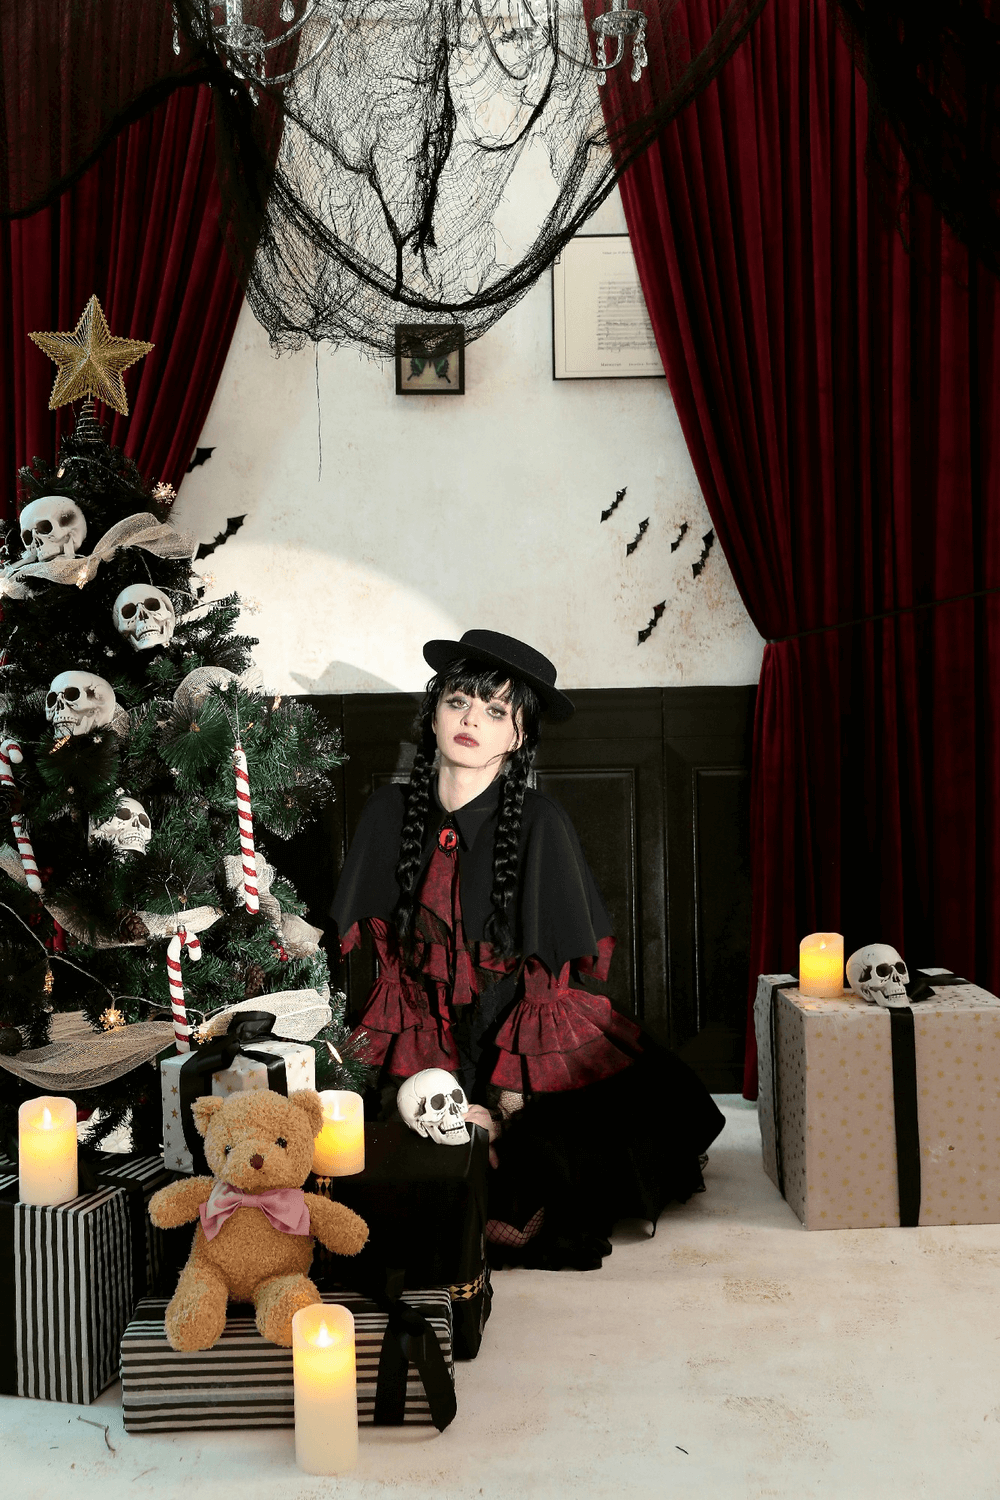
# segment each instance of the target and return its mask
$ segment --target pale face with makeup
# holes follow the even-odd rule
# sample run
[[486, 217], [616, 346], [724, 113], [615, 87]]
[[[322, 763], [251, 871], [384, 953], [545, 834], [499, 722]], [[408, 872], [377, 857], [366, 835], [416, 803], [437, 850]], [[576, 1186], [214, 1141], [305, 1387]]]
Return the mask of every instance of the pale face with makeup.
[[442, 768], [455, 771], [478, 772], [485, 774], [484, 786], [501, 770], [506, 756], [519, 746], [521, 738], [520, 727], [514, 723], [511, 706], [498, 696], [487, 701], [456, 690], [444, 693], [438, 705], [433, 722]]

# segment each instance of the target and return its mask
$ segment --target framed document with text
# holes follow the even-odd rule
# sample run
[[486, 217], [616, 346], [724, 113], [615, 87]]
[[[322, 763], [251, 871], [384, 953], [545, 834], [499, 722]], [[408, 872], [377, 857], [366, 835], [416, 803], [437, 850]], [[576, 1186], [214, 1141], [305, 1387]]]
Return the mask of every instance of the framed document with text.
[[628, 234], [577, 236], [568, 242], [552, 267], [553, 321], [553, 379], [644, 378], [665, 378], [642, 292]]

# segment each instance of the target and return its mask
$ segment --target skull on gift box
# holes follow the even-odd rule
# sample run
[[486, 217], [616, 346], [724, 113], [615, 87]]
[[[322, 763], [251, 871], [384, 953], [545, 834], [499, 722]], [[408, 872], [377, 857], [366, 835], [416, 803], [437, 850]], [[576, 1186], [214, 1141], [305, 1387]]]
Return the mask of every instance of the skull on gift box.
[[909, 1004], [905, 986], [910, 982], [906, 963], [894, 948], [885, 944], [873, 943], [856, 950], [846, 962], [846, 976], [852, 990], [867, 1001], [885, 1007], [901, 1007]]
[[57, 737], [86, 734], [100, 727], [110, 725], [115, 717], [117, 702], [113, 688], [105, 679], [87, 671], [69, 671], [59, 674], [52, 682], [45, 702], [45, 714]]
[[176, 625], [176, 613], [173, 603], [163, 591], [149, 585], [140, 583], [126, 587], [116, 598], [113, 608], [114, 627], [136, 650], [147, 650], [157, 646], [166, 646], [172, 639]]
[[467, 1143], [469, 1135], [464, 1116], [468, 1108], [468, 1099], [455, 1077], [442, 1069], [426, 1069], [406, 1079], [400, 1087], [397, 1096], [397, 1104], [401, 1117], [411, 1129], [439, 1144], [458, 1145]]
[[151, 822], [145, 809], [138, 800], [121, 795], [119, 788], [118, 802], [111, 818], [91, 829], [91, 839], [107, 841], [113, 844], [119, 852], [145, 852], [152, 835]]
[[24, 549], [22, 562], [44, 562], [58, 557], [75, 558], [86, 539], [87, 525], [83, 512], [75, 501], [63, 496], [47, 496], [29, 503], [21, 512], [19, 526]]

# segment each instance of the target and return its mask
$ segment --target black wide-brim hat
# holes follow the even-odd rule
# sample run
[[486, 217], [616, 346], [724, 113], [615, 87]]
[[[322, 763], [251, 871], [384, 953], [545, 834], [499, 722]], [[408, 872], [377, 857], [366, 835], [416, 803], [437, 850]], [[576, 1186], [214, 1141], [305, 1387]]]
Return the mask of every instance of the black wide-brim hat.
[[426, 643], [423, 649], [424, 658], [436, 673], [444, 672], [452, 662], [461, 659], [480, 662], [503, 670], [522, 679], [532, 687], [540, 699], [545, 716], [555, 721], [567, 720], [574, 712], [575, 707], [571, 700], [555, 687], [556, 668], [548, 658], [523, 642], [503, 634], [486, 630], [471, 630], [464, 633], [460, 641], [446, 640], [433, 640]]

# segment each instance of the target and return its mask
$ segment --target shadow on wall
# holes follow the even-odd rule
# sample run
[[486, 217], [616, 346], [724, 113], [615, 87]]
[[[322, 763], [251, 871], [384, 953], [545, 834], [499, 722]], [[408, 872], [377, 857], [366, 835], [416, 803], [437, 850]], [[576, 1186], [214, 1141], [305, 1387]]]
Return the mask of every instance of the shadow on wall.
[[311, 677], [295, 672], [289, 674], [306, 694], [385, 692], [400, 692], [404, 689], [352, 663], [333, 659], [318, 677]]

